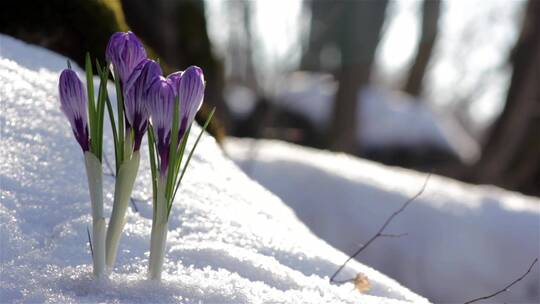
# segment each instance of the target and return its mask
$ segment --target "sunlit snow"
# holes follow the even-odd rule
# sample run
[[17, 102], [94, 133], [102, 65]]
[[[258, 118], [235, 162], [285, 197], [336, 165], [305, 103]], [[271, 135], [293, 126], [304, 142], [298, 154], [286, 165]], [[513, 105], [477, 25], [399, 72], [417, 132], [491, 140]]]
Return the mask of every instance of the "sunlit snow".
[[[393, 221], [386, 232], [395, 234], [408, 233], [404, 237], [379, 239], [358, 257], [359, 260], [377, 268], [397, 279], [404, 285], [438, 303], [459, 303], [494, 292], [521, 275], [538, 255], [540, 246], [540, 199], [526, 196], [491, 186], [475, 186], [432, 174], [423, 194]], [[278, 141], [266, 140], [230, 139], [226, 143], [226, 151], [250, 176], [280, 197], [315, 234], [345, 252], [354, 252], [360, 244], [370, 238], [390, 214], [396, 210], [422, 187], [427, 174], [395, 167], [390, 167], [355, 157], [298, 146]], [[535, 267], [528, 277], [505, 293], [492, 300], [498, 303], [539, 303], [540, 267]]]

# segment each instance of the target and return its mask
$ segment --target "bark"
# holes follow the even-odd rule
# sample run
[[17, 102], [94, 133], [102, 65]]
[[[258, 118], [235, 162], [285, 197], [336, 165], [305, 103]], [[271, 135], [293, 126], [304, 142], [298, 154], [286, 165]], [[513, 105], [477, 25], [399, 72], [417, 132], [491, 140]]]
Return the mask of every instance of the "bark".
[[417, 53], [409, 72], [408, 78], [404, 88], [404, 91], [414, 96], [420, 96], [422, 89], [423, 81], [425, 73], [433, 51], [438, 31], [438, 22], [440, 15], [441, 0], [424, 0], [422, 10], [422, 19], [421, 36], [419, 41]]
[[358, 126], [358, 93], [360, 88], [368, 82], [385, 16], [387, 1], [350, 1], [338, 2], [342, 5], [341, 18], [342, 22], [338, 38], [338, 45], [341, 52], [341, 66], [338, 76], [339, 85], [335, 100], [330, 124], [329, 137], [330, 148], [337, 151], [353, 153], [358, 150], [357, 138]]
[[477, 182], [495, 184], [512, 189], [534, 194], [540, 193], [538, 181], [540, 174], [540, 139], [539, 135], [540, 125], [540, 6], [540, 1], [530, 0], [527, 5], [526, 14], [520, 37], [514, 49], [511, 60], [513, 67], [513, 72], [504, 108], [502, 113], [493, 126], [489, 136], [484, 145], [482, 157], [471, 172], [472, 180]]
[[311, 7], [311, 17], [308, 43], [307, 47], [302, 57], [300, 67], [304, 70], [320, 71], [322, 67], [320, 59], [323, 48], [330, 44], [336, 44], [336, 38], [339, 32], [341, 19], [339, 17], [342, 11], [343, 2], [341, 2], [318, 0], [312, 0], [305, 4]]

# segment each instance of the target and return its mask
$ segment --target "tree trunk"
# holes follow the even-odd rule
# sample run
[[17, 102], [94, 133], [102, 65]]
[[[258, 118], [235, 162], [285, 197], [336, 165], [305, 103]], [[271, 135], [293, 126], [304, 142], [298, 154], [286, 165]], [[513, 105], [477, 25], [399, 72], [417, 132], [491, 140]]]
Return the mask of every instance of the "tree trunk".
[[227, 22], [238, 25], [229, 27], [229, 31], [227, 34], [227, 55], [230, 59], [229, 64], [234, 68], [229, 71], [227, 76], [230, 83], [239, 83], [246, 86], [256, 92], [260, 89], [258, 84], [256, 71], [253, 60], [253, 42], [251, 24], [253, 2], [249, 1], [228, 1], [226, 9], [229, 16]]
[[521, 33], [512, 55], [513, 72], [504, 110], [493, 126], [489, 136], [484, 146], [482, 157], [471, 172], [472, 180], [481, 183], [490, 183], [536, 195], [540, 194], [540, 135], [540, 11], [540, 2], [535, 0], [529, 0]]
[[441, 0], [423, 0], [422, 17], [422, 23], [421, 36], [419, 42], [416, 56], [414, 62], [411, 67], [404, 89], [404, 91], [414, 96], [420, 96], [422, 88], [425, 72], [431, 57], [438, 31], [438, 23], [440, 12]]
[[341, 16], [341, 26], [338, 37], [338, 45], [341, 52], [341, 66], [338, 77], [339, 83], [338, 90], [334, 102], [333, 112], [330, 123], [329, 138], [330, 149], [352, 153], [357, 152], [359, 147], [357, 139], [358, 125], [358, 93], [360, 88], [368, 83], [376, 51], [385, 17], [385, 12], [387, 4], [386, 0], [379, 1], [348, 1], [340, 2], [342, 6]]
[[306, 49], [303, 53], [300, 65], [301, 69], [313, 71], [321, 71], [322, 67], [321, 62], [321, 53], [324, 47], [337, 42], [336, 38], [339, 33], [340, 23], [342, 20], [339, 18], [342, 11], [343, 2], [341, 1], [310, 0], [312, 1], [305, 3], [311, 7], [311, 16], [308, 45]]

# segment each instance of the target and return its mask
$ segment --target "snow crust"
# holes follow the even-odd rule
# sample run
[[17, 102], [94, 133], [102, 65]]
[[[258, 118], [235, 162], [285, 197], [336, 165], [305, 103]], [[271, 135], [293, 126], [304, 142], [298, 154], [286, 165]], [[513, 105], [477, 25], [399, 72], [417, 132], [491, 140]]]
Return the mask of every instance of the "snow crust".
[[[492, 186], [475, 186], [434, 175], [430, 179], [424, 193], [391, 223], [386, 233], [409, 234], [399, 238], [383, 238], [376, 241], [358, 257], [360, 261], [372, 266], [397, 279], [406, 286], [437, 303], [460, 303], [495, 292], [521, 275], [540, 252], [540, 199], [506, 191]], [[227, 153], [254, 179], [281, 198], [314, 233], [343, 252], [351, 253], [376, 233], [382, 223], [408, 199], [419, 191], [427, 176], [422, 173], [383, 165], [351, 156], [307, 148], [278, 141], [239, 139], [230, 138], [225, 145]], [[491, 301], [499, 303], [539, 303], [540, 267], [535, 267], [529, 276], [509, 291]]]
[[[146, 273], [151, 223], [151, 190], [146, 143], [142, 147], [141, 167], [134, 191], [138, 212], [128, 211], [124, 234], [121, 240], [116, 268], [110, 279], [98, 281], [91, 278], [91, 257], [87, 242], [87, 228], [91, 225], [90, 205], [84, 170], [83, 156], [59, 107], [57, 80], [66, 58], [6, 36], [0, 36], [0, 121], [1, 129], [0, 180], [1, 190], [0, 213], [0, 302], [11, 303], [252, 303], [419, 303], [427, 301], [374, 269], [356, 262], [351, 262], [342, 274], [353, 278], [360, 271], [370, 279], [372, 289], [364, 294], [354, 291], [351, 284], [339, 286], [328, 284], [328, 276], [346, 259], [345, 255], [314, 235], [279, 198], [250, 179], [226, 157], [211, 137], [204, 135], [171, 213], [163, 283], [158, 283], [146, 280]], [[104, 176], [105, 215], [110, 215], [114, 184], [113, 176]], [[113, 160], [111, 136], [106, 134], [108, 160]], [[83, 71], [74, 67], [81, 77]], [[194, 126], [193, 133], [201, 130]]]
[[[423, 145], [434, 146], [448, 151], [459, 157], [464, 161], [471, 161], [478, 157], [479, 151], [478, 144], [451, 118], [428, 107], [425, 102], [421, 102], [403, 93], [393, 92], [374, 86], [368, 86], [361, 89], [358, 95], [358, 125], [357, 139], [363, 147], [375, 148], [396, 147], [417, 147]], [[296, 72], [287, 77], [281, 85], [281, 89], [276, 101], [284, 107], [298, 114], [306, 116], [314, 125], [322, 129], [326, 128], [331, 118], [332, 103], [337, 90], [337, 84], [331, 75], [322, 73]]]

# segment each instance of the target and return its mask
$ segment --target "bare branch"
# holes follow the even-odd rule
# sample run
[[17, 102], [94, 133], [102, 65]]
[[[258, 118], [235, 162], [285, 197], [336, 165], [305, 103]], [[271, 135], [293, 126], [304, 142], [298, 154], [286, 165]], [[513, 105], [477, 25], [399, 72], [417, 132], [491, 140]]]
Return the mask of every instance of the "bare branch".
[[348, 282], [351, 280], [343, 281], [335, 281], [334, 279], [341, 270], [345, 267], [348, 262], [354, 258], [369, 246], [375, 240], [380, 237], [396, 237], [402, 235], [387, 234], [383, 233], [384, 231], [394, 218], [406, 209], [408, 205], [418, 198], [425, 190], [428, 182], [431, 176], [431, 173], [429, 173], [421, 189], [412, 197], [405, 202], [398, 210], [391, 214], [380, 228], [375, 235], [374, 235], [363, 245], [344, 262], [330, 278], [330, 283], [337, 283]]
[[492, 298], [504, 292], [509, 290], [512, 286], [516, 284], [526, 277], [531, 271], [534, 266], [538, 260], [538, 258], [535, 258], [535, 259], [529, 267], [527, 271], [522, 275], [518, 278], [503, 288], [496, 292], [490, 295], [474, 299], [464, 303], [464, 304], [468, 304]]

